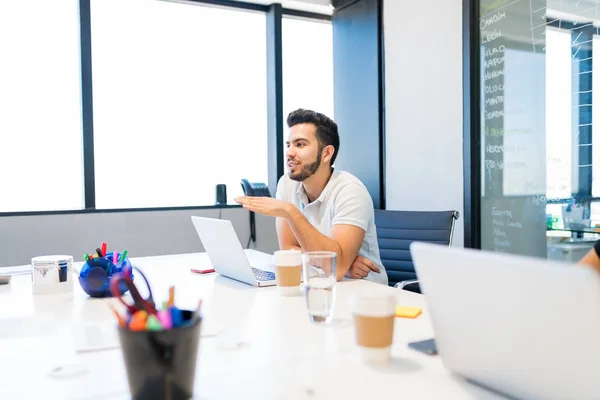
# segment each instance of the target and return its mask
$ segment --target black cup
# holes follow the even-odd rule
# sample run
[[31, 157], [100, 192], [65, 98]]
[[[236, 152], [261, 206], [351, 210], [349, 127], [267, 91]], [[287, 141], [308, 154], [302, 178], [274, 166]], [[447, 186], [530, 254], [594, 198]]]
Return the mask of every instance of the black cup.
[[[201, 318], [196, 317], [196, 319], [186, 322], [180, 327], [162, 331], [131, 331], [126, 328], [118, 328], [122, 352], [126, 367], [130, 392], [133, 399], [160, 399], [171, 400], [188, 399], [193, 397], [194, 382], [200, 334]], [[192, 312], [183, 311], [184, 317]]]

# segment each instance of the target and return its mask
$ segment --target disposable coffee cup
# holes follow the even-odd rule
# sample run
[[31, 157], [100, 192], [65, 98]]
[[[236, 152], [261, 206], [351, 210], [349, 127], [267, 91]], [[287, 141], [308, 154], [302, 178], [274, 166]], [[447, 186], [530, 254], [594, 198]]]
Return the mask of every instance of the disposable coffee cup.
[[302, 253], [297, 250], [283, 250], [274, 252], [273, 260], [275, 267], [276, 281], [279, 294], [285, 296], [293, 296], [298, 294], [300, 290], [302, 271]]
[[394, 328], [396, 297], [385, 290], [373, 290], [356, 294], [353, 299], [352, 305], [356, 342], [359, 348], [360, 357], [363, 362], [370, 364], [386, 364], [390, 359]]

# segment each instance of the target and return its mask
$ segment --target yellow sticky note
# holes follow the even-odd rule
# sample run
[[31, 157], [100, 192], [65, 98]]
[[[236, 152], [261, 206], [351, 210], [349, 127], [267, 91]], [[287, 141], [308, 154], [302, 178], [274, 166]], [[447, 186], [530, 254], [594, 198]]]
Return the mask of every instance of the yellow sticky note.
[[395, 315], [396, 317], [411, 318], [415, 318], [422, 313], [422, 309], [418, 307], [416, 307], [396, 306]]

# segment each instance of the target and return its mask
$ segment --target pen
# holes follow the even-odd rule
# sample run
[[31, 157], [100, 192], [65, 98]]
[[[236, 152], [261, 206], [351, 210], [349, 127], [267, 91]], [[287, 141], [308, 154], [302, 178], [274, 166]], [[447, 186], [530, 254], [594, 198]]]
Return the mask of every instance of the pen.
[[125, 319], [121, 316], [121, 315], [113, 306], [109, 304], [109, 306], [116, 317], [118, 321], [119, 326], [121, 327], [125, 327], [126, 323]]
[[169, 299], [167, 303], [168, 307], [173, 307], [175, 303], [174, 302], [174, 286], [171, 286], [169, 289]]
[[191, 318], [192, 322], [196, 320], [195, 319], [199, 317], [202, 304], [202, 300], [199, 300], [198, 306], [197, 307], [194, 311]]
[[124, 250], [119, 259], [119, 262], [124, 262], [125, 259], [127, 254], [127, 250]]

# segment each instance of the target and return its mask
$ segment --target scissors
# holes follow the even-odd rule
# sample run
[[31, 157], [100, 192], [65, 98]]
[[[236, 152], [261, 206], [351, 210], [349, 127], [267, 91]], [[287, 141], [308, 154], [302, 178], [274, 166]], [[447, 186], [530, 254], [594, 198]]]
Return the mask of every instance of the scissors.
[[[141, 270], [132, 266], [131, 268], [127, 268], [121, 273], [114, 274], [111, 279], [110, 284], [110, 288], [112, 295], [118, 299], [128, 310], [132, 314], [139, 310], [143, 310], [150, 314], [156, 314], [157, 312], [151, 289], [147, 279]], [[143, 279], [148, 291], [148, 298], [144, 300], [133, 281], [132, 276], [132, 268], [135, 268], [136, 270]], [[130, 292], [133, 298], [134, 304], [132, 305], [124, 301], [120, 290], [121, 284], [125, 285]]]

